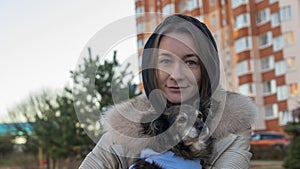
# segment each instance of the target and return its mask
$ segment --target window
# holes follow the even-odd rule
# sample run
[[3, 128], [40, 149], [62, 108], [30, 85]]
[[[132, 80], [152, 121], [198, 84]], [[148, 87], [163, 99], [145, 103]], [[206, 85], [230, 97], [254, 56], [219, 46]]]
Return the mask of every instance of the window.
[[225, 26], [227, 25], [227, 19], [224, 18], [222, 21], [222, 25]]
[[240, 75], [246, 74], [251, 72], [252, 70], [252, 61], [248, 60], [244, 60], [244, 61], [238, 63], [237, 66], [237, 72], [238, 70], [237, 74]]
[[286, 85], [282, 85], [284, 86], [278, 86], [277, 89], [277, 100], [279, 101], [284, 100], [288, 98], [288, 89]]
[[189, 7], [187, 2], [186, 1], [182, 1], [179, 5], [179, 12], [182, 13], [183, 13], [188, 10]]
[[251, 136], [251, 139], [252, 141], [261, 140], [261, 136], [259, 134], [255, 134]]
[[287, 68], [289, 70], [295, 70], [296, 68], [296, 58], [293, 56], [289, 57], [286, 58]]
[[248, 0], [234, 0], [230, 2], [232, 2], [231, 6], [232, 4], [231, 8], [232, 6], [232, 10], [233, 9], [241, 5], [249, 3], [248, 2]]
[[262, 134], [261, 137], [262, 140], [270, 140], [281, 139], [285, 139], [283, 135], [279, 134], [275, 134], [271, 133], [272, 134], [267, 133], [269, 134]]
[[235, 18], [234, 27], [235, 29], [239, 29], [244, 27], [248, 27], [250, 24], [250, 18], [248, 13], [243, 13], [245, 14], [241, 14], [236, 17]]
[[212, 14], [211, 19], [211, 23], [212, 27], [216, 27], [217, 23], [216, 15], [214, 14]]
[[139, 49], [143, 48], [144, 44], [144, 40], [143, 39], [139, 39], [141, 40], [138, 40], [138, 49]]
[[259, 24], [263, 24], [270, 20], [270, 9], [268, 8], [263, 9], [265, 10], [259, 11], [256, 15], [256, 23]]
[[279, 114], [279, 124], [282, 125], [286, 125], [290, 120], [291, 118], [292, 120], [291, 113], [288, 112], [290, 111], [280, 111]]
[[226, 9], [222, 9], [222, 14], [224, 18], [222, 20], [222, 26], [226, 26], [227, 25], [226, 12], [227, 14]]
[[143, 22], [139, 23], [138, 22], [136, 29], [137, 27], [137, 33], [141, 33], [145, 31], [144, 29], [145, 27], [145, 23]]
[[144, 12], [144, 6], [140, 6], [136, 8], [136, 15], [137, 17], [142, 15]]
[[240, 86], [239, 85], [239, 90], [240, 94], [242, 94], [248, 96], [253, 96], [254, 94], [254, 90], [255, 92], [254, 88], [254, 84], [250, 83], [246, 84], [244, 84]]
[[278, 76], [285, 74], [287, 70], [287, 65], [285, 60], [281, 60], [283, 61], [276, 62], [275, 65], [275, 75]]
[[264, 34], [259, 36], [259, 44], [260, 48], [263, 48], [271, 45], [272, 43], [272, 32], [270, 31]]
[[228, 36], [228, 30], [224, 30], [224, 35], [227, 36]]
[[142, 56], [138, 56], [139, 65], [141, 68], [142, 64]]
[[222, 15], [225, 15], [226, 13], [226, 9], [222, 9]]
[[263, 85], [263, 94], [267, 95], [270, 94], [276, 93], [276, 81], [274, 80], [270, 80], [272, 81], [264, 82]]
[[221, 0], [221, 5], [225, 5], [226, 4], [226, 0]]
[[280, 14], [281, 13], [277, 12], [273, 14], [272, 13], [271, 20], [271, 27], [275, 27], [280, 25]]
[[188, 0], [188, 4], [189, 10], [192, 10], [198, 7], [199, 5], [199, 0]]
[[210, 0], [209, 3], [210, 1], [210, 6], [215, 6], [215, 0]]
[[175, 7], [174, 9], [174, 4], [169, 4], [165, 6], [164, 6], [162, 10], [163, 14], [173, 14], [175, 10], [174, 11]]
[[204, 5], [203, 4], [202, 0], [197, 1], [200, 3], [198, 4], [200, 8]]
[[271, 4], [277, 2], [279, 0], [269, 0], [269, 4]]
[[264, 70], [269, 70], [274, 68], [274, 57], [272, 56], [271, 56], [261, 59], [261, 69]]
[[290, 84], [289, 89], [290, 87], [290, 96], [298, 96], [299, 94], [298, 83], [294, 83]]
[[228, 47], [229, 46], [229, 42], [228, 38], [225, 38], [224, 43], [224, 47]]
[[278, 105], [277, 104], [273, 104], [273, 105], [266, 106], [265, 109], [265, 117], [267, 118], [271, 118], [279, 116], [278, 115]]
[[231, 61], [230, 60], [226, 60], [226, 65], [227, 67], [231, 67]]
[[[231, 63], [232, 59], [231, 61], [230, 51], [226, 50], [225, 53], [225, 58], [226, 62], [225, 65], [225, 69], [229, 68], [231, 67]], [[231, 69], [227, 69], [229, 70]]]
[[273, 51], [275, 52], [280, 50], [283, 49], [284, 45], [284, 40], [282, 36], [278, 36], [274, 38], [273, 41]]
[[149, 10], [150, 12], [154, 12], [154, 7], [150, 7]]
[[235, 47], [236, 53], [242, 52], [243, 51], [248, 50], [252, 48], [251, 37], [245, 37], [241, 38], [235, 41]]
[[289, 6], [285, 6], [281, 8], [280, 11], [281, 17], [281, 21], [285, 21], [291, 19], [292, 15], [291, 17], [291, 7]]
[[292, 31], [289, 31], [284, 33], [285, 40], [285, 44], [289, 45], [294, 44], [294, 35]]

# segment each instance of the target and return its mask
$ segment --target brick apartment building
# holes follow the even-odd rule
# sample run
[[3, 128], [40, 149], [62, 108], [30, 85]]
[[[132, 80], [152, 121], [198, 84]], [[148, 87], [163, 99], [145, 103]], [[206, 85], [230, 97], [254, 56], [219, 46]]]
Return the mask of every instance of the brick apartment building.
[[[224, 73], [226, 77], [226, 89], [246, 95], [252, 98], [256, 104], [260, 112], [258, 120], [254, 126], [254, 130], [264, 130], [281, 131], [286, 123], [294, 119], [293, 112], [299, 105], [300, 63], [300, 20], [300, 0], [135, 0], [138, 53], [140, 62], [141, 60], [142, 48], [153, 29], [165, 16], [175, 13], [181, 13], [193, 16], [206, 24], [212, 32], [217, 42], [220, 58], [222, 61]], [[156, 15], [147, 15], [144, 13], [164, 13]]]

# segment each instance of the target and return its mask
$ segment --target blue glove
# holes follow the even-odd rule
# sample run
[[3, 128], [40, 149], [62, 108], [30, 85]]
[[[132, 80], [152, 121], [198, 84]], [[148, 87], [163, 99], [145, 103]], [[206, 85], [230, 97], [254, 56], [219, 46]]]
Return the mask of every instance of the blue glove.
[[149, 149], [145, 149], [144, 152], [141, 153], [141, 157], [146, 157], [145, 160], [146, 161], [151, 163], [154, 162], [159, 165], [165, 169], [202, 169], [202, 167], [199, 159], [192, 160], [188, 160], [181, 157], [175, 156], [173, 152], [172, 151], [168, 151], [161, 154], [160, 154]]

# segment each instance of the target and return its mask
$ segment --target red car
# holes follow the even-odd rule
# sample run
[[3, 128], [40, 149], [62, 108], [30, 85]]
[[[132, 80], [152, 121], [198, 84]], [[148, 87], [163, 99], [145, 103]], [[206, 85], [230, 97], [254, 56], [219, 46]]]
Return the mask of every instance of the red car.
[[254, 133], [251, 137], [250, 145], [253, 147], [270, 147], [281, 148], [285, 148], [288, 146], [289, 142], [289, 140], [283, 135], [285, 134], [274, 132], [257, 132], [259, 133]]

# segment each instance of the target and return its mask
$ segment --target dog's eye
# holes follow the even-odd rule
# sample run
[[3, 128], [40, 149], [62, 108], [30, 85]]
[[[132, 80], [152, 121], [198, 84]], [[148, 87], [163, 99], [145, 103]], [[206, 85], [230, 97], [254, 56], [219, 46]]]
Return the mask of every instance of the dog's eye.
[[188, 120], [186, 118], [182, 116], [183, 117], [179, 117], [178, 122], [179, 123], [184, 123]]
[[201, 119], [203, 118], [203, 115], [200, 113], [196, 116]]

